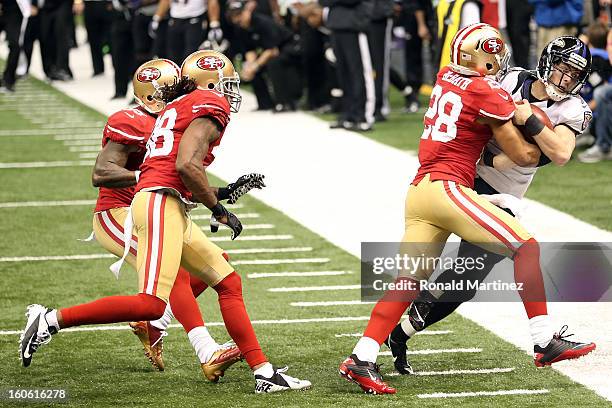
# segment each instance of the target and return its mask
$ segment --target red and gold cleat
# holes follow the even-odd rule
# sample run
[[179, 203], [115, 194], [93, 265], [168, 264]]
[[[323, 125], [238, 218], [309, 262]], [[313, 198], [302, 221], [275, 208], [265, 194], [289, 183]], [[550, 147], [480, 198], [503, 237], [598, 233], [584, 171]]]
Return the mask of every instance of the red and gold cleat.
[[167, 334], [167, 332], [159, 329], [147, 322], [141, 321], [139, 322], [130, 322], [129, 324], [133, 332], [139, 339], [143, 345], [143, 348], [146, 356], [155, 369], [162, 371], [164, 370], [163, 351], [163, 339]]
[[224, 376], [224, 372], [232, 365], [243, 359], [240, 351], [236, 345], [232, 343], [224, 343], [226, 344], [220, 345], [218, 350], [214, 352], [210, 359], [206, 362], [201, 364], [202, 372], [207, 379], [212, 382], [219, 382], [220, 377]]

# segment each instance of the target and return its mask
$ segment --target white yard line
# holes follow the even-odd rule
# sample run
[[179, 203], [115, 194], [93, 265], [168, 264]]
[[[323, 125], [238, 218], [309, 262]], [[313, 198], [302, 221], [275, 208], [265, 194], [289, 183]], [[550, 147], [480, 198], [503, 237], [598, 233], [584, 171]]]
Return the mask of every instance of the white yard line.
[[[236, 213], [235, 215], [240, 219], [248, 219], [259, 218], [261, 214], [255, 213]], [[202, 215], [192, 215], [191, 218], [193, 220], [210, 220], [211, 216], [210, 214], [204, 214]]]
[[[482, 348], [455, 348], [453, 349], [435, 349], [413, 350], [408, 350], [407, 353], [409, 355], [421, 355], [457, 353], [478, 353], [482, 352]], [[378, 352], [378, 356], [392, 356], [391, 351]]]
[[[244, 230], [261, 230], [272, 229], [276, 228], [276, 226], [272, 224], [242, 224]], [[225, 231], [229, 231], [229, 227], [223, 224], [220, 225], [221, 230]], [[208, 226], [201, 226], [202, 231], [203, 230], [207, 231], [211, 228]]]
[[99, 143], [101, 140], [101, 133], [91, 133], [93, 134], [70, 135], [58, 135], [54, 136], [54, 140], [59, 141], [82, 141], [91, 142], [96, 141]]
[[70, 146], [69, 149], [70, 152], [98, 152], [101, 150], [101, 146], [98, 144], [90, 146]]
[[80, 160], [78, 161], [60, 161], [38, 162], [24, 162], [0, 163], [0, 169], [30, 168], [42, 168], [63, 167], [67, 167], [92, 166], [95, 162], [88, 160]]
[[299, 258], [297, 259], [266, 259], [250, 260], [246, 260], [230, 261], [234, 265], [270, 265], [293, 264], [297, 264], [320, 263], [326, 263], [331, 260], [328, 258]]
[[0, 203], [0, 208], [10, 208], [33, 207], [44, 207], [67, 206], [90, 206], [95, 204], [97, 200], [65, 200], [63, 201], [36, 201], [14, 202], [8, 202]]
[[75, 140], [63, 140], [63, 145], [68, 146], [96, 146], [100, 148], [101, 144], [100, 140], [92, 139], [88, 139], [84, 140], [82, 139], [79, 139]]
[[[259, 273], [251, 273], [247, 274], [247, 278], [253, 279], [264, 278], [293, 277], [304, 277], [327, 276], [336, 276], [348, 274], [353, 273], [349, 271], [309, 271], [307, 272], [281, 272]], [[291, 303], [292, 306], [298, 306], [297, 304]], [[295, 302], [298, 303], [309, 303], [307, 302]]]
[[97, 158], [98, 154], [99, 153], [81, 153], [77, 156], [81, 159], [93, 159]]
[[[495, 374], [513, 372], [515, 369], [515, 367], [511, 367], [507, 368], [478, 369], [455, 370], [439, 371], [424, 371], [414, 372], [413, 376], [414, 375], [419, 376], [439, 376], [462, 375], [472, 375], [491, 374]], [[390, 373], [384, 375], [387, 377], [399, 376], [402, 374], [395, 372]]]
[[88, 260], [110, 258], [118, 258], [114, 255], [110, 254], [88, 254], [84, 255], [73, 255], [51, 256], [36, 256], [14, 257], [0, 257], [0, 262], [24, 262], [47, 261], [54, 261], [77, 260]]
[[231, 254], [248, 254], [271, 253], [280, 253], [303, 252], [309, 252], [314, 249], [311, 247], [287, 247], [283, 248], [259, 248], [239, 249], [235, 249], [225, 250], [226, 253]]
[[352, 290], [361, 289], [361, 285], [334, 285], [330, 286], [320, 286], [298, 287], [287, 287], [269, 288], [268, 291], [271, 292], [298, 292], [321, 291], [325, 291], [348, 290]]
[[533, 390], [521, 389], [515, 389], [513, 390], [485, 391], [468, 392], [452, 393], [441, 393], [421, 394], [417, 394], [417, 397], [422, 399], [431, 398], [457, 398], [472, 397], [495, 396], [520, 395], [529, 395], [546, 394], [550, 391], [546, 389], [537, 389]]
[[[442, 335], [451, 334], [454, 332], [451, 330], [425, 330], [423, 331], [417, 332], [416, 335]], [[339, 338], [344, 337], [362, 337], [364, 333], [342, 333], [340, 334], [335, 334], [335, 337]]]
[[[48, 129], [4, 129], [0, 131], [0, 137], [25, 136], [40, 136], [45, 135], [45, 136], [58, 134], [58, 130]], [[90, 127], [84, 128], [74, 128], [80, 131], [84, 129], [95, 129]], [[95, 130], [102, 130], [96, 127]], [[100, 134], [97, 134], [97, 137], [100, 138]], [[77, 137], [83, 137], [82, 135]]]
[[326, 301], [308, 302], [302, 301], [304, 302], [294, 302], [290, 303], [291, 306], [298, 307], [320, 307], [339, 306], [362, 305], [371, 305], [376, 303], [374, 302], [363, 302], [359, 300], [350, 300], [348, 301]]
[[[290, 235], [249, 235], [245, 236], [240, 236], [236, 241], [264, 241], [285, 240], [292, 240], [294, 236]], [[214, 242], [227, 242], [232, 241], [230, 236], [225, 237], [209, 237], [210, 240]]]
[[[297, 319], [265, 320], [255, 320], [251, 323], [255, 325], [295, 324], [318, 323], [331, 323], [355, 321], [365, 321], [369, 320], [370, 316], [356, 316], [352, 317], [327, 317], [319, 318]], [[80, 332], [101, 331], [124, 330], [131, 330], [127, 323], [123, 325], [88, 326], [64, 329], [62, 332]], [[21, 330], [0, 330], [0, 335], [17, 335], [21, 334]], [[224, 322], [206, 322], [206, 326], [224, 326]], [[171, 324], [169, 328], [181, 328], [182, 326], [178, 324]]]

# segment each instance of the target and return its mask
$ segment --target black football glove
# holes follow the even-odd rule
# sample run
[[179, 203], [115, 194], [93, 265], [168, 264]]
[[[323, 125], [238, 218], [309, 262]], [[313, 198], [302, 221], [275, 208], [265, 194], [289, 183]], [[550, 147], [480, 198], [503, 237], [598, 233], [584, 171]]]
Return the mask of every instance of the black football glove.
[[219, 187], [217, 196], [219, 200], [227, 200], [227, 204], [235, 204], [239, 198], [254, 188], [261, 189], [266, 186], [263, 181], [265, 176], [257, 173], [253, 173], [241, 176], [236, 182], [228, 184], [228, 187]]
[[217, 203], [211, 210], [213, 214], [211, 218], [211, 232], [216, 233], [218, 230], [219, 224], [223, 224], [228, 226], [232, 231], [231, 239], [233, 240], [239, 236], [243, 228], [241, 223], [239, 219], [232, 213], [225, 208], [221, 203]]

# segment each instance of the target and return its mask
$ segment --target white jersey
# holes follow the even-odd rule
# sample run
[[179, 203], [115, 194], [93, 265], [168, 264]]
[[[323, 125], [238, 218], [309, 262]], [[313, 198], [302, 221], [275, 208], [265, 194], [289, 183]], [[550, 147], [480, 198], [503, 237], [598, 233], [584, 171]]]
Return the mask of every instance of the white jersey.
[[[501, 79], [501, 85], [512, 97], [516, 101], [526, 99], [543, 110], [548, 116], [554, 126], [563, 124], [573, 130], [576, 135], [580, 134], [586, 130], [592, 117], [592, 113], [585, 101], [579, 96], [571, 96], [561, 101], [555, 102], [551, 100], [541, 101], [534, 101], [530, 95], [531, 83], [538, 80], [534, 73], [520, 68], [513, 68]], [[504, 171], [500, 171], [488, 166], [478, 164], [477, 169], [477, 175], [498, 192], [510, 194], [518, 198], [522, 198], [527, 190], [537, 170], [537, 167], [515, 167]], [[493, 138], [485, 147], [494, 154], [501, 154], [501, 149]]]
[[207, 0], [171, 0], [170, 8], [169, 13], [172, 18], [181, 19], [185, 19], [198, 17], [204, 14], [207, 10]]

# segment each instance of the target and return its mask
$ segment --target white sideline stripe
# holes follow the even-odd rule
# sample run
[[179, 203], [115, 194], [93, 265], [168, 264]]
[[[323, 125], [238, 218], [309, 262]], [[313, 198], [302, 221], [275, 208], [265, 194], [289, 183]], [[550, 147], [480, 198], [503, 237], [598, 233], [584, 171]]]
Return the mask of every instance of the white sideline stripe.
[[[458, 353], [478, 353], [482, 352], [482, 348], [457, 348], [453, 349], [435, 349], [413, 350], [408, 350], [407, 353], [409, 355], [426, 355], [435, 354]], [[387, 351], [383, 352], [379, 352], [378, 355], [381, 356], [392, 356], [391, 351]]]
[[97, 152], [101, 150], [100, 146], [96, 144], [97, 145], [83, 146], [73, 146], [69, 147], [69, 151], [72, 152]]
[[93, 159], [97, 158], [98, 154], [97, 152], [95, 153], [80, 153], [79, 156], [80, 159]]
[[[243, 229], [255, 230], [256, 229], [274, 229], [276, 225], [270, 224], [243, 224]], [[229, 230], [229, 227], [223, 224], [220, 224], [220, 227], [224, 230]], [[201, 229], [204, 230], [209, 230], [209, 226], [202, 226]]]
[[96, 200], [66, 200], [62, 201], [36, 201], [14, 202], [8, 202], [0, 203], [0, 208], [9, 208], [32, 207], [42, 207], [65, 206], [77, 206], [94, 205], [96, 202]]
[[[54, 140], [59, 141], [84, 141], [91, 142], [95, 141], [100, 142], [102, 138], [100, 134], [87, 134], [85, 135], [56, 135], [54, 136]], [[58, 132], [53, 132], [56, 133]]]
[[276, 253], [299, 252], [308, 252], [314, 249], [311, 247], [288, 247], [284, 248], [259, 248], [239, 249], [235, 249], [225, 250], [226, 253], [231, 254], [247, 254], [270, 253]]
[[[114, 255], [110, 254], [81, 254], [79, 255], [38, 256], [10, 257], [0, 257], [0, 262], [23, 262], [46, 261], [81, 260], [101, 259], [110, 258], [118, 258]], [[247, 254], [268, 253], [287, 252], [312, 250], [312, 248], [307, 247], [303, 248], [261, 248], [247, 249], [225, 250], [229, 254]], [[298, 263], [299, 259], [291, 260], [284, 260], [268, 260], [246, 261], [234, 261], [233, 264], [268, 264], [265, 262], [276, 263]], [[294, 261], [292, 262], [270, 262], [271, 261]], [[132, 242], [132, 247], [136, 247], [133, 241]]]
[[67, 123], [51, 124], [43, 124], [41, 127], [44, 129], [81, 129], [85, 128], [88, 129], [95, 128], [100, 129], [106, 124], [103, 122], [94, 122], [89, 126], [83, 127], [79, 126], [75, 126], [72, 122], [65, 122]]
[[309, 263], [326, 263], [331, 260], [328, 258], [300, 258], [296, 259], [281, 259], [247, 260], [241, 260], [230, 262], [234, 265], [275, 265], [286, 264]]
[[[487, 369], [459, 370], [437, 371], [430, 371], [414, 372], [414, 375], [419, 376], [433, 376], [456, 375], [469, 375], [488, 374], [505, 373], [514, 371], [516, 367], [512, 367], [508, 368], [497, 368]], [[385, 375], [386, 376], [400, 376], [400, 374], [396, 372], [392, 372]]]
[[[271, 320], [253, 320], [251, 324], [258, 325], [289, 324], [320, 323], [329, 323], [355, 321], [366, 321], [370, 319], [370, 315], [366, 316], [342, 317], [311, 318], [307, 319], [293, 319]], [[132, 330], [126, 323], [125, 325], [113, 325], [95, 326], [70, 328], [62, 330], [62, 332], [77, 332], [100, 331], [125, 330]], [[19, 335], [23, 332], [20, 330], [0, 330], [0, 335]], [[224, 326], [224, 322], [206, 322], [206, 326]], [[181, 324], [171, 324], [168, 328], [182, 328]]]
[[[259, 218], [261, 214], [255, 213], [236, 213], [235, 215], [240, 219], [255, 218]], [[192, 215], [191, 218], [193, 220], [210, 220], [211, 217], [210, 214], [205, 214], [203, 215]]]
[[418, 398], [456, 398], [467, 397], [490, 396], [520, 395], [524, 395], [545, 394], [549, 393], [549, 389], [536, 389], [532, 390], [524, 389], [515, 389], [513, 390], [485, 391], [470, 392], [452, 393], [442, 393], [420, 394], [417, 395]]
[[[302, 307], [333, 306], [356, 305], [366, 305], [375, 304], [375, 302], [363, 302], [359, 300], [351, 300], [349, 301], [327, 301], [305, 302], [306, 301], [300, 302], [294, 302], [290, 303], [291, 306], [298, 307]], [[346, 334], [344, 335], [336, 335], [336, 337], [350, 336]], [[347, 273], [352, 273], [351, 271]], [[357, 333], [354, 334], [357, 336]], [[361, 336], [361, 333], [358, 334]]]
[[45, 261], [52, 261], [75, 260], [89, 260], [93, 259], [114, 258], [118, 258], [114, 255], [110, 254], [84, 254], [82, 255], [74, 255], [52, 256], [35, 256], [13, 257], [0, 257], [0, 262], [22, 262]]
[[335, 285], [331, 286], [321, 286], [299, 287], [287, 287], [269, 288], [268, 291], [271, 292], [297, 292], [320, 291], [348, 290], [361, 289], [361, 285]]
[[[259, 273], [253, 273], [247, 274], [247, 278], [253, 279], [264, 278], [289, 277], [302, 277], [325, 276], [335, 276], [353, 273], [349, 271], [314, 271], [312, 272], [281, 272]], [[295, 302], [290, 304], [293, 306], [305, 306], [303, 305], [299, 305], [296, 303], [310, 303], [308, 302]]]
[[0, 169], [21, 168], [39, 168], [62, 167], [70, 167], [87, 166], [91, 166], [95, 163], [93, 161], [85, 160], [80, 160], [78, 161], [61, 161], [39, 162], [16, 162], [0, 163]]
[[[289, 240], [293, 239], [293, 235], [256, 235], [248, 236], [241, 237], [238, 238], [238, 241], [256, 241], [277, 240]], [[225, 237], [209, 237], [210, 241], [217, 242], [225, 242], [232, 241], [230, 236]]]
[[[451, 334], [454, 332], [451, 330], [424, 330], [426, 331], [417, 332], [416, 335], [438, 335]], [[336, 339], [337, 338], [344, 337], [362, 337], [364, 333], [343, 333], [339, 334], [335, 334]], [[369, 303], [375, 303], [373, 302], [364, 302], [364, 304]]]

